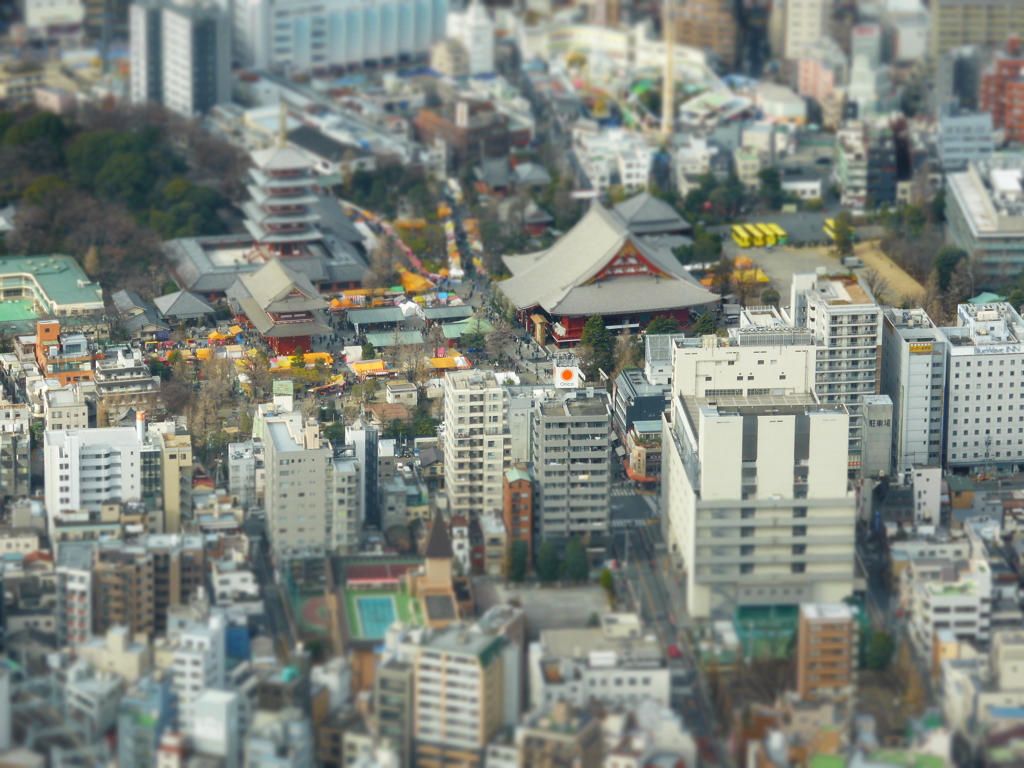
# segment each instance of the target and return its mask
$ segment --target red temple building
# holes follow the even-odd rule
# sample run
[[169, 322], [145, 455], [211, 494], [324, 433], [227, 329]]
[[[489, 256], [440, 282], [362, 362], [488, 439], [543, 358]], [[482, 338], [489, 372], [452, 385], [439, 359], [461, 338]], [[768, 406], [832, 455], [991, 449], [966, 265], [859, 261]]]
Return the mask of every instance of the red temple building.
[[[541, 344], [555, 343], [560, 349], [578, 344], [585, 323], [591, 316], [600, 315], [612, 333], [642, 331], [655, 316], [673, 316], [683, 327], [691, 325], [692, 317], [714, 309], [721, 298], [703, 288], [680, 264], [670, 249], [683, 239], [677, 234], [685, 223], [658, 220], [658, 226], [643, 226], [641, 211], [623, 204], [611, 211], [595, 203], [587, 214], [548, 250], [522, 255], [504, 256], [503, 261], [513, 276], [499, 284], [501, 292], [513, 303], [519, 320]], [[654, 210], [662, 220], [661, 206], [671, 211], [671, 207], [645, 198], [643, 210]]]
[[311, 348], [311, 335], [331, 333], [331, 329], [320, 318], [328, 303], [320, 298], [317, 290], [306, 276], [289, 268], [283, 260], [274, 257], [256, 272], [242, 274], [227, 292], [230, 306], [237, 322], [258, 332], [277, 355], [292, 355], [299, 347], [308, 352]]

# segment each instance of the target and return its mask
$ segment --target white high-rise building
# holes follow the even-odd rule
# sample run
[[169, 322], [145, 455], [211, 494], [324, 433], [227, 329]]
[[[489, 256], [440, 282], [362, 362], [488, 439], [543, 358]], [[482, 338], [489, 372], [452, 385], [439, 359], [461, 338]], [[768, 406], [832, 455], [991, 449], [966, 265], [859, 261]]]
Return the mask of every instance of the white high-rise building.
[[131, 98], [136, 104], [150, 101], [162, 104], [172, 110], [187, 116], [205, 112], [218, 103], [231, 101], [231, 20], [220, 6], [211, 0], [200, 0], [175, 2], [171, 0], [140, 0], [131, 5], [129, 13], [131, 56]]
[[692, 616], [734, 615], [735, 607], [841, 601], [853, 590], [855, 517], [854, 498], [848, 488], [846, 450], [850, 419], [843, 404], [821, 405], [807, 387], [807, 367], [813, 363], [806, 333], [790, 331], [760, 345], [756, 337], [770, 333], [753, 332], [749, 344], [742, 338], [675, 341], [672, 408], [664, 417], [662, 498], [664, 535], [675, 564], [686, 572], [688, 608]]
[[174, 652], [172, 668], [173, 680], [172, 686], [178, 700], [178, 721], [180, 730], [185, 734], [194, 735], [196, 726], [196, 703], [205, 690], [224, 690], [226, 678], [226, 621], [225, 616], [215, 613], [210, 616], [205, 624], [194, 624], [182, 633]]
[[814, 391], [822, 404], [843, 403], [847, 408], [850, 420], [849, 445], [849, 469], [858, 472], [861, 465], [861, 445], [863, 437], [863, 395], [880, 394], [880, 374], [882, 311], [868, 287], [851, 274], [811, 274], [794, 274], [787, 320], [795, 328], [806, 328], [813, 333], [817, 353]]
[[503, 478], [511, 448], [511, 437], [507, 421], [508, 395], [492, 372], [477, 370], [452, 371], [445, 377], [444, 390], [445, 427], [443, 439], [445, 484], [451, 514], [468, 516], [502, 510], [503, 506]]
[[116, 427], [78, 430], [52, 430], [44, 432], [43, 449], [45, 472], [45, 502], [50, 530], [56, 530], [56, 521], [60, 516], [88, 512], [99, 512], [102, 504], [111, 501], [140, 501], [151, 497], [156, 501], [161, 489], [161, 451], [159, 446], [148, 444], [144, 420], [138, 427]]
[[330, 525], [333, 534], [332, 547], [336, 552], [343, 553], [354, 552], [358, 547], [363, 524], [363, 500], [362, 473], [359, 460], [353, 456], [335, 456], [328, 460], [327, 466], [331, 484], [333, 517]]
[[918, 466], [939, 466], [942, 462], [942, 449], [948, 345], [944, 336], [922, 309], [906, 310], [887, 308], [884, 314], [882, 392], [890, 397], [893, 407], [891, 473], [906, 473]]
[[951, 469], [1015, 469], [1024, 464], [1024, 384], [1016, 386], [1024, 374], [1024, 320], [1010, 304], [1002, 302], [982, 305], [959, 304], [956, 327], [940, 329], [948, 344], [948, 380], [946, 404], [946, 466]]
[[445, 37], [449, 0], [351, 0], [326, 0], [312, 4], [304, 0], [236, 0], [234, 4], [234, 35], [235, 57], [243, 66], [301, 71], [361, 66], [367, 63], [385, 63], [409, 60], [428, 55], [432, 44]]
[[784, 12], [784, 59], [800, 59], [808, 46], [816, 43], [828, 34], [828, 25], [833, 5], [833, 0], [786, 0]]
[[478, 0], [472, 0], [462, 13], [450, 12], [447, 21], [447, 36], [460, 42], [468, 53], [469, 65], [469, 72], [471, 76], [490, 74], [494, 72], [495, 60], [495, 26], [485, 6]]

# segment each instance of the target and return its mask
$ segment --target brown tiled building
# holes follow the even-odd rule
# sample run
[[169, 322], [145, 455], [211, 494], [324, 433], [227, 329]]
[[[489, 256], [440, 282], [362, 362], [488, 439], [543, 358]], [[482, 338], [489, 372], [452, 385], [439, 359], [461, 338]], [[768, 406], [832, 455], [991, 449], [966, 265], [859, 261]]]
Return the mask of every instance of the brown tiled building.
[[528, 548], [528, 562], [532, 562], [533, 502], [533, 485], [531, 477], [522, 464], [505, 472], [503, 483], [503, 510], [505, 527], [509, 548], [518, 540], [526, 541]]
[[797, 657], [797, 692], [805, 700], [820, 698], [840, 698], [851, 695], [855, 687], [858, 650], [858, 624], [852, 609], [844, 603], [805, 603], [800, 606]]
[[727, 69], [733, 67], [736, 61], [738, 24], [732, 0], [689, 0], [676, 6], [675, 42], [680, 44], [692, 46], [698, 49], [713, 52]]
[[205, 577], [205, 550], [202, 536], [193, 534], [181, 535], [154, 535], [146, 537], [146, 547], [153, 559], [153, 578], [154, 628], [158, 634], [166, 633], [168, 608], [174, 605], [188, 604], [196, 589], [204, 585]]
[[120, 625], [128, 626], [131, 637], [141, 633], [151, 637], [154, 631], [154, 573], [152, 556], [141, 545], [111, 549], [97, 548], [93, 560], [94, 634], [105, 635], [110, 628]]
[[509, 153], [510, 137], [507, 116], [497, 111], [491, 102], [462, 100], [436, 109], [421, 109], [414, 121], [417, 140], [430, 148], [438, 138], [449, 147], [452, 160], [456, 167], [467, 161], [476, 161], [484, 157], [504, 157]]
[[1022, 54], [1020, 41], [1015, 39], [1010, 42], [1006, 51], [997, 53], [993, 61], [993, 66], [982, 75], [981, 89], [980, 110], [991, 114], [993, 127], [1005, 129], [1007, 140], [1013, 142], [1024, 142], [1024, 75], [1024, 58]]

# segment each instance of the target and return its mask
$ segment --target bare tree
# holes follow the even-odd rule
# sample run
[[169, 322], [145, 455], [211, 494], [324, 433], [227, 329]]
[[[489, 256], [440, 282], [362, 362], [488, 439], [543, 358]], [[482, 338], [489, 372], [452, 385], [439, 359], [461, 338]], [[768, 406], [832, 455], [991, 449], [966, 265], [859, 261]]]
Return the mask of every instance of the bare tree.
[[884, 277], [876, 269], [868, 269], [862, 274], [860, 279], [868, 288], [879, 304], [884, 304], [887, 300], [886, 298], [890, 292], [890, 286]]
[[405, 266], [406, 258], [398, 244], [390, 237], [384, 237], [379, 240], [378, 245], [371, 254], [367, 270], [363, 276], [362, 283], [365, 288], [377, 289], [386, 288], [395, 284], [398, 279], [397, 266]]
[[757, 282], [757, 273], [755, 269], [751, 268], [749, 269], [743, 269], [736, 272], [733, 281], [733, 290], [740, 304], [745, 307], [749, 299], [757, 294], [759, 286]]

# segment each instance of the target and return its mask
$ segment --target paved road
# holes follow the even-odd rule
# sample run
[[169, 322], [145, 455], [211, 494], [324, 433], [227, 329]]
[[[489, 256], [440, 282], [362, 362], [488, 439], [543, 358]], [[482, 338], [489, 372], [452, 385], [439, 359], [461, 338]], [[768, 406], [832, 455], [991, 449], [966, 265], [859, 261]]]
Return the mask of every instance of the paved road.
[[264, 602], [266, 619], [270, 635], [274, 639], [279, 658], [287, 658], [287, 654], [294, 646], [297, 640], [286, 612], [283, 592], [275, 577], [268, 540], [266, 534], [266, 521], [248, 514], [242, 525], [243, 532], [249, 537], [252, 548], [251, 560], [253, 572], [257, 579]]

